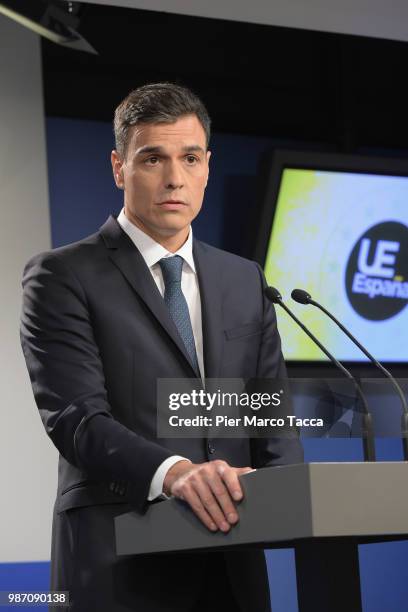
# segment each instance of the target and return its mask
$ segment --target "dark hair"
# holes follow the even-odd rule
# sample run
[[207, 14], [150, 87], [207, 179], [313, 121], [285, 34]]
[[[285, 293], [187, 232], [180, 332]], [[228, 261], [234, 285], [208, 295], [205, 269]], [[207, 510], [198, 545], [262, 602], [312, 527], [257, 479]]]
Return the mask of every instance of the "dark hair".
[[115, 110], [114, 123], [114, 129], [116, 149], [121, 156], [126, 157], [129, 135], [129, 128], [137, 124], [150, 123], [173, 123], [182, 116], [194, 114], [201, 123], [206, 135], [206, 144], [208, 148], [210, 137], [210, 127], [211, 121], [203, 102], [187, 87], [168, 82], [147, 84], [131, 91]]

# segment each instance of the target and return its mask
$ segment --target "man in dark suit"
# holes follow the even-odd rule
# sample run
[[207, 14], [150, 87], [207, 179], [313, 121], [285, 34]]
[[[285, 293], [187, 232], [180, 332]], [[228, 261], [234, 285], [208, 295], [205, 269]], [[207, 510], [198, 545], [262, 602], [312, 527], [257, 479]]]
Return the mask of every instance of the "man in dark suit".
[[285, 374], [273, 307], [264, 297], [265, 280], [259, 265], [193, 239], [191, 223], [200, 210], [208, 177], [210, 119], [201, 101], [188, 89], [171, 84], [151, 84], [132, 91], [115, 112], [116, 149], [112, 153], [112, 168], [117, 187], [124, 190], [124, 207], [118, 218], [110, 217], [97, 233], [74, 244], [33, 257], [25, 268], [21, 340], [37, 404], [47, 433], [60, 452], [58, 489], [53, 521], [51, 589], [69, 591], [72, 612], [97, 612], [221, 610], [228, 612], [268, 611], [270, 607], [265, 559], [262, 551], [116, 557], [114, 542], [114, 517], [131, 509], [146, 513], [150, 504], [170, 495], [184, 499], [209, 530], [229, 531], [238, 521], [237, 503], [243, 496], [238, 477], [254, 468], [303, 461], [298, 439], [158, 439], [156, 433], [156, 384], [158, 378], [230, 378], [277, 377]]

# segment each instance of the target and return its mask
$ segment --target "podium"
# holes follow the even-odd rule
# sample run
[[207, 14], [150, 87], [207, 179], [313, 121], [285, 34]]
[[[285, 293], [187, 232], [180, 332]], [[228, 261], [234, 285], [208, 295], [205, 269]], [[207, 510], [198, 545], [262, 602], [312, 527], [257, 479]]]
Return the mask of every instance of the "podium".
[[185, 502], [175, 499], [153, 504], [144, 516], [131, 511], [115, 518], [116, 551], [118, 555], [154, 554], [165, 552], [212, 550], [226, 551], [241, 548], [295, 548], [299, 611], [304, 612], [358, 612], [362, 610], [358, 558], [358, 544], [408, 539], [408, 462], [378, 462], [374, 463], [313, 463], [263, 468], [239, 477], [245, 497], [238, 505], [239, 521], [227, 534], [209, 531], [196, 517]]

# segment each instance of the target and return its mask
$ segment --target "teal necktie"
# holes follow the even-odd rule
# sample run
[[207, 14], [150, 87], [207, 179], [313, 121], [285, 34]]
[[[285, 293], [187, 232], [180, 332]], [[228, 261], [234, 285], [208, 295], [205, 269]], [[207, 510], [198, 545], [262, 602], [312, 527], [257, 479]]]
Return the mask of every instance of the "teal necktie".
[[181, 287], [181, 279], [183, 262], [183, 258], [178, 255], [166, 258], [162, 258], [159, 262], [162, 271], [165, 288], [164, 296], [164, 300], [169, 309], [172, 318], [182, 339], [193, 366], [199, 377], [200, 374], [193, 332], [187, 303]]

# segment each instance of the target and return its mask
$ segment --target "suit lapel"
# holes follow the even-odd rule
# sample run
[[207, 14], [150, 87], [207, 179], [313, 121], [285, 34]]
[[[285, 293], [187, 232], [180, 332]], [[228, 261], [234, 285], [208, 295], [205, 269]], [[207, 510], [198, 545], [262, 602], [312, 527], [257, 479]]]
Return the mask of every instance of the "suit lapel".
[[218, 378], [220, 369], [223, 333], [222, 314], [222, 302], [219, 263], [214, 256], [213, 250], [204, 243], [194, 240], [193, 243], [193, 255], [196, 266], [200, 291], [200, 295], [202, 315], [202, 325], [203, 341], [205, 376], [208, 378]]
[[110, 216], [100, 230], [102, 237], [109, 252], [109, 257], [122, 274], [133, 289], [140, 297], [181, 352], [195, 374], [194, 370], [184, 344], [172, 319], [168, 309], [146, 264], [141, 254], [127, 235], [121, 228], [114, 217]]

